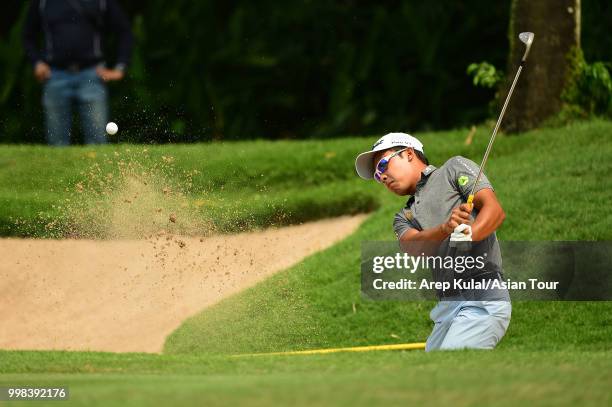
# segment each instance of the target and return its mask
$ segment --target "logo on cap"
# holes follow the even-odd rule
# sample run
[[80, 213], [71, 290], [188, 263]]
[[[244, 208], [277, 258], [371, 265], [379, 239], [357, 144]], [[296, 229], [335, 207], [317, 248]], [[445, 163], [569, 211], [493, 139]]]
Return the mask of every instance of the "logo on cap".
[[467, 176], [460, 176], [458, 179], [458, 183], [460, 186], [464, 186], [468, 183], [469, 179]]

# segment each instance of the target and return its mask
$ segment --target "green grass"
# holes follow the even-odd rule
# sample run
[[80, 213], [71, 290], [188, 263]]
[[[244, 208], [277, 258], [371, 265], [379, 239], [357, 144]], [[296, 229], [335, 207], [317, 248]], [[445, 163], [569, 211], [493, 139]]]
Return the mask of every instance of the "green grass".
[[[421, 303], [368, 302], [360, 299], [359, 244], [365, 240], [393, 240], [391, 224], [393, 213], [401, 207], [403, 200], [382, 194], [383, 204], [354, 235], [325, 251], [310, 257], [298, 265], [189, 319], [167, 339], [165, 351], [169, 353], [195, 353], [254, 352], [382, 343], [423, 341], [431, 329], [427, 314], [433, 304]], [[499, 233], [500, 240], [568, 240], [611, 239], [612, 219], [605, 204], [612, 196], [612, 184], [607, 175], [612, 169], [612, 163], [606, 157], [612, 155], [612, 144], [607, 141], [612, 125], [605, 122], [594, 122], [561, 129], [548, 129], [514, 137], [499, 138], [487, 172], [507, 213], [507, 218]], [[537, 349], [601, 349], [609, 347], [612, 303], [554, 303], [515, 303], [511, 327], [501, 346], [530, 350]], [[425, 135], [425, 149], [437, 158], [439, 148], [449, 148], [446, 157], [463, 148], [461, 133]], [[482, 132], [476, 139], [485, 142]], [[434, 162], [443, 161], [433, 157]]]
[[[274, 404], [378, 404], [531, 405], [610, 405], [611, 366], [612, 302], [514, 302], [511, 326], [497, 350], [490, 352], [463, 351], [426, 354], [420, 351], [295, 357], [232, 358], [227, 354], [325, 347], [424, 341], [431, 329], [428, 313], [433, 303], [371, 302], [360, 299], [359, 246], [362, 240], [392, 240], [391, 216], [404, 204], [406, 198], [392, 196], [377, 185], [360, 181], [354, 174], [353, 156], [370, 145], [371, 139], [356, 138], [329, 141], [231, 143], [206, 145], [149, 147], [152, 163], [165, 154], [175, 157], [172, 168], [163, 170], [166, 176], [181, 180], [182, 173], [197, 167], [201, 174], [194, 177], [189, 199], [205, 196], [215, 203], [217, 209], [205, 209], [203, 214], [230, 213], [224, 231], [236, 226], [257, 227], [281, 221], [286, 223], [375, 209], [372, 215], [353, 236], [281, 273], [190, 318], [166, 340], [164, 355], [88, 353], [84, 352], [0, 352], [0, 385], [22, 383], [69, 384], [75, 403], [92, 405], [140, 405], [153, 403], [265, 405]], [[517, 136], [499, 137], [486, 171], [508, 216], [498, 235], [503, 240], [612, 240], [612, 221], [607, 204], [612, 196], [610, 122], [596, 121], [555, 129], [544, 129]], [[0, 219], [17, 216], [25, 217], [66, 196], [62, 186], [79, 181], [79, 172], [105, 153], [137, 148], [132, 146], [107, 146], [96, 149], [96, 159], [87, 155], [89, 148], [70, 148], [62, 152], [36, 147], [6, 147], [0, 150], [0, 194], [5, 205], [0, 206]], [[453, 155], [464, 155], [479, 162], [490, 131], [481, 127], [470, 147], [463, 144], [466, 132], [461, 130], [420, 135], [430, 159], [437, 166]], [[34, 160], [36, 154], [44, 157], [48, 169]], [[7, 233], [24, 233], [13, 229], [2, 229]]]
[[[61, 223], [70, 221], [70, 213], [66, 211], [66, 200], [96, 199], [100, 191], [118, 190], [128, 174], [149, 172], [142, 180], [150, 182], [160, 195], [163, 185], [185, 192], [189, 203], [203, 202], [202, 206], [192, 205], [200, 216], [213, 222], [217, 230], [227, 232], [284, 224], [289, 224], [350, 213], [368, 212], [379, 206], [376, 193], [363, 183], [356, 182], [349, 164], [356, 152], [369, 144], [363, 140], [352, 139], [348, 141], [250, 142], [217, 143], [196, 145], [141, 146], [126, 145], [89, 147], [85, 146], [56, 149], [39, 146], [3, 146], [0, 150], [0, 235], [11, 236], [58, 237], [57, 231], [69, 229], [61, 226], [51, 230], [45, 227], [51, 219]], [[75, 187], [79, 183], [86, 185], [84, 193], [78, 194]], [[112, 182], [107, 182], [107, 174], [112, 174]], [[130, 170], [124, 170], [128, 165], [132, 166]]]
[[[94, 181], [109, 173], [117, 175], [118, 162], [134, 162], [185, 191], [191, 203], [203, 198], [205, 204], [198, 208], [202, 217], [209, 219], [223, 232], [279, 224], [289, 224], [347, 213], [367, 212], [378, 208], [397, 210], [405, 200], [389, 195], [372, 183], [366, 183], [356, 177], [353, 164], [356, 154], [368, 148], [374, 137], [330, 140], [233, 142], [192, 145], [147, 146], [147, 153], [142, 152], [144, 147], [128, 145], [55, 149], [38, 146], [3, 146], [0, 150], [0, 235], [49, 236], [40, 219], [59, 218], [57, 205], [75, 196], [74, 186], [85, 179], [94, 164], [101, 167]], [[487, 167], [487, 172], [508, 215], [508, 219], [499, 236], [506, 239], [552, 239], [603, 240], [611, 237], [612, 221], [605, 204], [609, 198], [612, 182], [610, 178], [612, 145], [608, 141], [612, 124], [603, 120], [576, 124], [563, 128], [538, 130], [519, 136], [499, 136]], [[483, 127], [477, 130], [474, 143], [465, 147], [466, 130], [419, 134], [432, 163], [439, 165], [453, 155], [464, 155], [480, 163], [491, 130]], [[162, 157], [173, 157], [172, 163], [166, 163]], [[197, 174], [185, 175], [197, 169]]]
[[492, 352], [463, 351], [428, 354], [421, 352], [380, 352], [365, 354], [337, 354], [320, 356], [242, 358], [129, 354], [120, 355], [78, 352], [0, 352], [4, 374], [0, 378], [0, 385], [42, 385], [69, 386], [73, 405], [148, 405], [153, 404], [194, 405], [368, 405], [377, 404], [400, 405], [449, 404], [462, 406], [479, 405], [513, 406], [517, 405], [607, 405], [610, 401], [610, 353], [600, 351], [518, 351], [505, 349]]
[[[190, 318], [167, 339], [164, 352], [194, 354], [259, 352], [328, 347], [424, 341], [431, 329], [428, 313], [434, 303], [420, 302], [373, 302], [360, 299], [360, 241], [375, 238], [382, 238], [386, 233], [384, 220], [389, 218], [380, 213], [370, 218], [357, 233], [331, 248], [308, 258], [300, 264], [273, 277]], [[555, 349], [581, 349], [596, 350], [609, 349], [612, 330], [612, 302], [514, 302], [513, 307], [513, 320], [507, 335], [500, 346], [524, 350]]]

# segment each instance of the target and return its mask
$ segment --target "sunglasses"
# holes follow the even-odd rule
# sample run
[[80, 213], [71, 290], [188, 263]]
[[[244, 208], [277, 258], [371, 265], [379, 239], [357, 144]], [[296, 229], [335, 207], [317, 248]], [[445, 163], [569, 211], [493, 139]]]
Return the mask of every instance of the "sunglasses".
[[390, 160], [402, 152], [408, 149], [409, 148], [403, 148], [386, 157], [384, 157], [377, 163], [375, 172], [374, 173], [374, 178], [377, 182], [382, 183], [382, 182], [381, 178], [383, 173], [387, 170]]

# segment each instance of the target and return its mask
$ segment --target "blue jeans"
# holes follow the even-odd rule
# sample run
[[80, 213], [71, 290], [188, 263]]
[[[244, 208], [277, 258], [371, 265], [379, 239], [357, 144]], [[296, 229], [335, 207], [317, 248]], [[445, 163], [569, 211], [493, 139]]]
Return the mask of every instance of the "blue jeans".
[[505, 334], [511, 318], [511, 301], [467, 301], [457, 297], [458, 301], [441, 301], [432, 309], [430, 316], [434, 323], [434, 328], [427, 340], [426, 351], [470, 348], [475, 349], [493, 349]]
[[106, 87], [102, 80], [97, 75], [94, 67], [75, 72], [52, 68], [51, 77], [44, 83], [42, 100], [45, 112], [46, 130], [46, 138], [49, 145], [62, 146], [69, 145], [72, 125], [72, 109], [76, 104], [80, 117], [85, 144], [102, 144], [106, 142], [105, 128], [108, 116], [107, 95]]

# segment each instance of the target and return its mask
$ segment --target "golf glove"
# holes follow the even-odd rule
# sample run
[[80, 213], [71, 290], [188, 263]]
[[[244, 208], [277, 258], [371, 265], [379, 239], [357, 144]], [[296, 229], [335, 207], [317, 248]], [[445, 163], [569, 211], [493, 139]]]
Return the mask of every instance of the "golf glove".
[[[466, 224], [459, 224], [454, 230], [450, 237], [450, 241], [449, 243], [450, 247], [456, 247], [462, 249], [468, 250], [472, 247], [470, 243], [472, 240], [472, 231], [470, 226]], [[469, 233], [463, 233], [466, 229]]]

